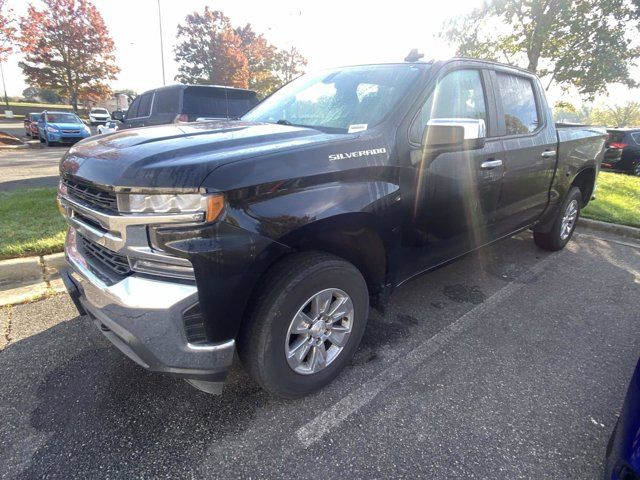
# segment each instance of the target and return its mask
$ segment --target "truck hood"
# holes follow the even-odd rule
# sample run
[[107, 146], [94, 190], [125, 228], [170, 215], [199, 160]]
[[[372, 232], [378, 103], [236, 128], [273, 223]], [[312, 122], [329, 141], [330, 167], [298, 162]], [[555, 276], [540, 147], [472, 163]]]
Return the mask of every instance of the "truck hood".
[[122, 187], [155, 188], [197, 188], [211, 171], [224, 164], [296, 148], [321, 144], [345, 137], [341, 135], [324, 133], [314, 129], [283, 125], [234, 121], [217, 121], [203, 123], [168, 125], [124, 130], [116, 133], [88, 139], [71, 148], [61, 161], [61, 174], [87, 180], [96, 184]]

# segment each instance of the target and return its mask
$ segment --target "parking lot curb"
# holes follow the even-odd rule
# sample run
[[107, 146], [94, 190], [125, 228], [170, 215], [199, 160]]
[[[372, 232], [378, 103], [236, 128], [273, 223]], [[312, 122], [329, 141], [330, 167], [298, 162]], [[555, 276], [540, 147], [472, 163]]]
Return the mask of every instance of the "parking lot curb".
[[36, 256], [0, 261], [0, 307], [14, 304], [23, 303], [64, 291], [64, 288], [60, 279], [60, 271], [67, 267], [63, 252], [41, 256]]
[[610, 233], [630, 238], [640, 239], [640, 228], [633, 227], [617, 224], [598, 221], [580, 217], [578, 223], [580, 226], [603, 232]]

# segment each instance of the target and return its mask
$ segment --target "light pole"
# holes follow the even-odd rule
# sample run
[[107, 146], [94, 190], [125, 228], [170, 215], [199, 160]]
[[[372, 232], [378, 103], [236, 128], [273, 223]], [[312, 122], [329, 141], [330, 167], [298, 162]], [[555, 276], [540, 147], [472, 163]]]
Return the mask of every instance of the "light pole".
[[7, 95], [6, 91], [6, 87], [3, 70], [2, 66], [2, 62], [0, 60], [0, 73], [2, 80], [4, 95], [5, 102], [7, 107], [7, 110], [9, 110], [9, 104]]
[[160, 37], [161, 60], [162, 67], [162, 71], [163, 85], [166, 85], [165, 77], [164, 56], [163, 45], [162, 26], [161, 13], [160, 4], [160, 0], [157, 0], [158, 6], [159, 31]]

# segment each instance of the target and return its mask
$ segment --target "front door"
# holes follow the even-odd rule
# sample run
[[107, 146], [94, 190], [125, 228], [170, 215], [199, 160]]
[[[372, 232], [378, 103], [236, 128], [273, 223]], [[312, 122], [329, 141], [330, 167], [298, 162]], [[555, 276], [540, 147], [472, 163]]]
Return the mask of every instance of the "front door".
[[[493, 127], [491, 102], [487, 101], [487, 90], [488, 75], [480, 69], [457, 69], [449, 72], [440, 77], [436, 85], [425, 101], [409, 130], [410, 143], [412, 147], [401, 171], [403, 197], [407, 214], [403, 234], [405, 245], [405, 278], [456, 257], [495, 239], [494, 222], [504, 170], [502, 141], [491, 137]], [[488, 135], [482, 148], [448, 152], [426, 156], [421, 145], [424, 128], [438, 120], [446, 121], [482, 120], [488, 128]]]

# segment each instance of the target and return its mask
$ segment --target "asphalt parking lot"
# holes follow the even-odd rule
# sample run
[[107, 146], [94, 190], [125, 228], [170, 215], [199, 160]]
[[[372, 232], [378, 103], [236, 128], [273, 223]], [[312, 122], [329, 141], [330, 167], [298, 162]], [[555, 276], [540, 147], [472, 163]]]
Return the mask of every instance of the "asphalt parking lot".
[[165, 477], [251, 478], [345, 477], [356, 478], [598, 478], [606, 445], [631, 374], [640, 353], [640, 246], [620, 238], [608, 238], [582, 229], [564, 251], [551, 254], [535, 248], [529, 231], [480, 251], [403, 286], [395, 292], [388, 313], [371, 315], [363, 343], [352, 365], [334, 383], [318, 394], [292, 402], [271, 398], [250, 382], [239, 367], [234, 369], [223, 396], [209, 396], [195, 390], [182, 381], [144, 371], [111, 347], [88, 319], [78, 316], [65, 295], [0, 311], [0, 407], [0, 478], [132, 478]]
[[[69, 147], [63, 145], [59, 146], [47, 147], [26, 136], [22, 122], [6, 122], [0, 122], [0, 130], [11, 134], [30, 144], [30, 148], [14, 149], [0, 149], [0, 191], [14, 190], [20, 188], [26, 188], [48, 186], [56, 186], [58, 182], [58, 173], [59, 161]], [[91, 126], [92, 134], [97, 134], [96, 126]]]

